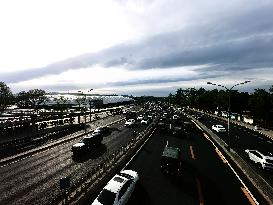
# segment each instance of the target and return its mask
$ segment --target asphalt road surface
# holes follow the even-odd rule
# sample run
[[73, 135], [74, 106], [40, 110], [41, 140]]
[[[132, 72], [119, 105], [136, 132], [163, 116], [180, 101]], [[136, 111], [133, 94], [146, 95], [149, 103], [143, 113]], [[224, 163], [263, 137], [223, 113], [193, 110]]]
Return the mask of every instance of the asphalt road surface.
[[[227, 159], [222, 156], [220, 150], [217, 151], [210, 141], [205, 137], [204, 133], [198, 132], [191, 133], [189, 139], [182, 136], [175, 137], [170, 135], [170, 132], [163, 132], [157, 129], [153, 134], [148, 142], [142, 149], [140, 153], [131, 162], [126, 169], [131, 169], [137, 171], [140, 177], [140, 181], [127, 204], [132, 205], [154, 205], [167, 205], [185, 204], [192, 205], [212, 205], [216, 204], [227, 205], [249, 205], [257, 200], [262, 204], [266, 204], [261, 197], [248, 182], [245, 187], [240, 181], [231, 169]], [[182, 152], [181, 157], [183, 162], [181, 175], [177, 177], [169, 176], [162, 173], [160, 169], [160, 162], [162, 153], [167, 141], [169, 142], [169, 146], [179, 147]], [[254, 197], [254, 198], [246, 191], [246, 187]], [[94, 199], [90, 198], [90, 205]]]
[[[143, 125], [139, 125], [134, 128], [124, 128], [124, 120], [111, 126], [112, 130], [111, 134], [103, 138], [103, 145], [94, 151], [88, 156], [73, 158], [71, 150], [71, 146], [79, 140], [79, 139], [74, 140], [49, 149], [20, 160], [4, 165], [0, 167], [0, 204], [6, 205], [19, 204], [38, 204], [40, 205], [49, 203], [59, 192], [59, 180], [63, 177], [70, 176], [72, 185], [74, 181], [79, 179], [99, 163], [102, 158], [120, 148], [120, 146], [125, 145], [128, 141], [134, 137], [133, 131], [140, 132], [147, 127]], [[124, 116], [115, 116], [100, 120], [91, 124], [91, 128], [95, 128], [111, 122]]]
[[[230, 137], [231, 147], [255, 170], [258, 175], [262, 176], [265, 180], [269, 184], [273, 187], [273, 171], [268, 170], [264, 170], [260, 168], [255, 164], [250, 161], [246, 153], [245, 154], [245, 149], [251, 149], [258, 150], [262, 152], [269, 152], [273, 153], [273, 141], [265, 136], [259, 133], [239, 125], [234, 124], [230, 122]], [[227, 122], [220, 119], [209, 116], [207, 116], [202, 120], [199, 121], [202, 123], [210, 129], [211, 129], [212, 125], [219, 124], [223, 125], [227, 129]], [[219, 133], [212, 131], [227, 144], [229, 141], [227, 133]]]

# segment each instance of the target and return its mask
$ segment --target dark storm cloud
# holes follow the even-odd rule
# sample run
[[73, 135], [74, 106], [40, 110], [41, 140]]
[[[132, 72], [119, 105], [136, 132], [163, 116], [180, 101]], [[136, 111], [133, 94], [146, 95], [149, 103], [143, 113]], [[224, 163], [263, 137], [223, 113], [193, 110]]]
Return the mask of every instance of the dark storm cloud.
[[199, 73], [199, 75], [194, 77], [189, 77], [185, 76], [183, 77], [165, 78], [157, 78], [153, 79], [137, 80], [127, 81], [111, 83], [108, 83], [108, 86], [126, 86], [144, 84], [149, 84], [166, 83], [180, 82], [185, 81], [183, 82], [197, 80], [201, 79], [205, 80], [205, 79], [218, 77], [222, 76], [222, 74], [216, 73], [206, 74], [208, 73]]
[[[218, 18], [205, 23], [198, 23], [194, 22], [192, 26], [174, 32], [158, 34], [146, 39], [139, 40], [138, 42], [129, 42], [109, 48], [97, 53], [86, 54], [66, 60], [52, 64], [42, 68], [31, 69], [14, 73], [9, 73], [1, 74], [0, 81], [4, 81], [8, 83], [14, 83], [53, 74], [59, 74], [72, 69], [78, 69], [87, 67], [91, 67], [97, 64], [108, 68], [119, 66], [129, 69], [145, 69], [158, 68], [167, 69], [172, 67], [176, 67], [198, 65], [213, 65], [209, 68], [206, 68], [202, 71], [223, 71], [246, 70], [256, 68], [273, 67], [273, 26], [272, 22], [273, 16], [273, 3], [269, 3], [261, 6], [254, 5], [245, 10], [238, 10], [234, 12], [232, 16]], [[200, 78], [205, 77], [200, 74]], [[165, 81], [173, 79], [166, 79]]]
[[[47, 92], [54, 91], [66, 91], [66, 92], [70, 90], [82, 90], [87, 89], [85, 90], [90, 90], [90, 87], [92, 87], [92, 89], [96, 89], [102, 87], [102, 85], [98, 85], [82, 84], [65, 83], [61, 84], [57, 84], [39, 85], [35, 85], [35, 88], [40, 89], [46, 90]], [[15, 84], [14, 86], [13, 84], [13, 89], [15, 92], [19, 92], [23, 90], [28, 90], [33, 89], [33, 86], [29, 85], [19, 86]]]

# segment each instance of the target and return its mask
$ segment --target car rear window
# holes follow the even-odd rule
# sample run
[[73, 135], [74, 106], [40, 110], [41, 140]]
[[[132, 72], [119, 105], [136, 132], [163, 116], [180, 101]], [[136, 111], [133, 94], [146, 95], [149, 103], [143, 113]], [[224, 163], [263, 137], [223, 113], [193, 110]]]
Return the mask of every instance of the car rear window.
[[106, 189], [103, 189], [99, 196], [98, 195], [98, 200], [101, 204], [106, 205], [112, 205], [115, 199], [116, 195], [116, 194]]
[[115, 177], [113, 180], [118, 182], [121, 183], [125, 180], [124, 179], [120, 177]]

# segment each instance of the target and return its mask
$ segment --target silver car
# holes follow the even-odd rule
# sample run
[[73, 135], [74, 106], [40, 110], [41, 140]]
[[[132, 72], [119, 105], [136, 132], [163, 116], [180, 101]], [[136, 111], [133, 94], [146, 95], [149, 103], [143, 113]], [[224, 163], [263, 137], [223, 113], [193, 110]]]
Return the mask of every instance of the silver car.
[[257, 164], [260, 165], [261, 168], [266, 169], [273, 169], [273, 155], [272, 153], [268, 153], [264, 154], [257, 150], [252, 150], [246, 149], [245, 151], [247, 154], [250, 160], [251, 160]]
[[91, 205], [122, 205], [126, 204], [134, 190], [135, 186], [139, 179], [138, 173], [132, 170], [123, 170], [112, 178], [103, 189], [98, 196]]

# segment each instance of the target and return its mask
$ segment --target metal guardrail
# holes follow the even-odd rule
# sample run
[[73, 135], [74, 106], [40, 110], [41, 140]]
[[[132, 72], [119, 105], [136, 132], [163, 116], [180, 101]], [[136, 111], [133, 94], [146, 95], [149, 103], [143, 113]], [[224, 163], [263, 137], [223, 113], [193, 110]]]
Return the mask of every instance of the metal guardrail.
[[94, 192], [94, 189], [104, 183], [104, 179], [109, 177], [106, 176], [111, 176], [115, 170], [118, 165], [127, 160], [129, 156], [133, 154], [135, 149], [136, 149], [140, 146], [155, 127], [155, 123], [151, 123], [146, 130], [140, 133], [137, 137], [130, 140], [126, 145], [121, 147], [120, 149], [112, 153], [109, 153], [96, 167], [89, 171], [86, 175], [82, 177], [72, 185], [69, 189], [64, 192], [60, 192], [58, 196], [53, 200], [52, 199], [51, 204], [71, 204], [76, 203], [84, 196], [80, 196], [84, 193], [90, 192]]

